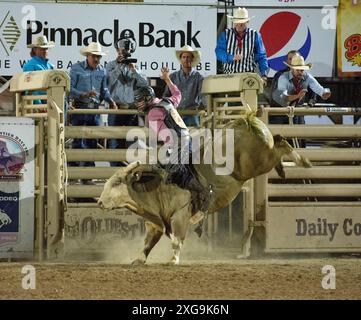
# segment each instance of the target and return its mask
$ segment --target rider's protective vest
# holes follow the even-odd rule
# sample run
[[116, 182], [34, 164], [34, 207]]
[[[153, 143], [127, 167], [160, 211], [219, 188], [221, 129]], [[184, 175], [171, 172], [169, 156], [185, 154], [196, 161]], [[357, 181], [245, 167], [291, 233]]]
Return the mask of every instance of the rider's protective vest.
[[164, 120], [165, 124], [170, 129], [174, 129], [179, 137], [184, 135], [185, 134], [184, 130], [188, 132], [188, 129], [186, 125], [176, 109], [172, 103], [164, 99], [161, 102], [154, 106], [152, 107], [155, 108], [162, 108], [167, 111], [166, 112], [166, 116]]

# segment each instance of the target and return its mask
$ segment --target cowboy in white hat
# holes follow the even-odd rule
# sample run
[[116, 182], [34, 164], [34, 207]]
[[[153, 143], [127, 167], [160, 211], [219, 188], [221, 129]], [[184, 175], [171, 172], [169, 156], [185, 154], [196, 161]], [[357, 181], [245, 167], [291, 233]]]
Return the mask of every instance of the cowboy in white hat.
[[[194, 68], [200, 63], [201, 57], [201, 52], [188, 45], [184, 45], [183, 47], [175, 51], [175, 55], [181, 66], [181, 69], [169, 75], [173, 83], [177, 85], [182, 94], [182, 99], [177, 109], [196, 109], [199, 107], [204, 105], [203, 96], [201, 93], [201, 89], [203, 80], [203, 76]], [[183, 116], [183, 120], [187, 126], [198, 126], [200, 125], [198, 116]], [[170, 96], [170, 91], [167, 86], [164, 93], [164, 96]]]
[[181, 48], [182, 49], [176, 50], [176, 57], [178, 61], [179, 61], [183, 68], [185, 68], [190, 71], [191, 68], [195, 68], [199, 63], [201, 59], [201, 52], [197, 50], [194, 50], [191, 46], [187, 45], [186, 45]]
[[[109, 103], [109, 108], [118, 108], [111, 97], [107, 85], [107, 76], [105, 68], [100, 63], [101, 58], [106, 55], [100, 44], [96, 42], [93, 42], [80, 50], [81, 55], [86, 56], [86, 60], [76, 63], [71, 67], [70, 74], [71, 81], [70, 88], [70, 98], [74, 100], [72, 108], [87, 109], [98, 109], [100, 104], [104, 100]], [[71, 120], [72, 126], [96, 126], [100, 125], [100, 114], [73, 114]], [[97, 149], [97, 140], [93, 139], [74, 139], [72, 147], [78, 149]], [[94, 162], [85, 162], [84, 166], [94, 166]], [[84, 180], [84, 183], [91, 184], [92, 180]], [[73, 166], [79, 166], [80, 163], [72, 163]]]
[[[31, 48], [30, 54], [31, 58], [27, 63], [23, 65], [23, 71], [26, 72], [36, 71], [53, 70], [55, 66], [49, 62], [48, 55], [48, 50], [54, 47], [55, 43], [52, 41], [48, 41], [46, 36], [40, 36], [35, 39], [35, 41], [26, 47]], [[45, 104], [48, 102], [45, 100], [34, 100], [32, 104]], [[34, 92], [33, 95], [45, 95], [47, 92]]]
[[284, 62], [290, 69], [289, 71], [284, 73], [279, 77], [277, 85], [277, 90], [273, 91], [272, 97], [278, 104], [282, 106], [286, 106], [294, 104], [299, 104], [304, 97], [308, 91], [307, 88], [309, 88], [315, 93], [320, 96], [323, 100], [327, 100], [331, 96], [331, 92], [327, 89], [321, 86], [317, 80], [308, 72], [305, 72], [305, 70], [311, 70], [312, 64], [310, 63], [306, 64], [303, 57], [297, 54], [293, 56], [291, 62]]
[[26, 47], [31, 48], [30, 55], [33, 58], [27, 62], [23, 67], [23, 72], [30, 71], [34, 71], [49, 70], [54, 69], [54, 66], [48, 62], [48, 49], [53, 48], [56, 44], [52, 41], [48, 41], [46, 36], [40, 36], [35, 39], [35, 41]]
[[296, 54], [291, 58], [291, 62], [284, 62], [286, 61], [282, 62], [290, 68], [290, 69], [301, 70], [310, 70], [312, 67], [312, 63], [305, 64], [305, 62], [303, 56]]
[[85, 47], [80, 49], [80, 53], [84, 56], [86, 56], [86, 57], [90, 55], [99, 56], [101, 57], [107, 55], [108, 51], [104, 52], [103, 53], [101, 45], [97, 42], [92, 42], [87, 46]]
[[245, 8], [238, 8], [235, 12], [233, 16], [227, 16], [233, 23], [233, 27], [223, 31], [217, 42], [216, 52], [217, 60], [221, 61], [223, 66], [223, 73], [256, 72], [256, 65], [258, 65], [259, 72], [264, 81], [266, 81], [269, 68], [265, 48], [260, 33], [252, 29], [248, 28], [248, 22], [254, 17], [249, 16], [248, 10]]

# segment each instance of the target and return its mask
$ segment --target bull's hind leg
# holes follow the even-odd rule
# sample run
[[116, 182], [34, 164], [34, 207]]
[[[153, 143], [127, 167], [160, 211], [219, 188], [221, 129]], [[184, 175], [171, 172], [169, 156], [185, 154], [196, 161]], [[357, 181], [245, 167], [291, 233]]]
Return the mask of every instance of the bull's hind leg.
[[162, 230], [159, 226], [147, 221], [145, 223], [146, 231], [146, 235], [144, 243], [144, 247], [139, 257], [132, 262], [133, 265], [141, 265], [145, 264], [147, 258], [150, 252], [153, 248], [158, 242], [163, 234]]

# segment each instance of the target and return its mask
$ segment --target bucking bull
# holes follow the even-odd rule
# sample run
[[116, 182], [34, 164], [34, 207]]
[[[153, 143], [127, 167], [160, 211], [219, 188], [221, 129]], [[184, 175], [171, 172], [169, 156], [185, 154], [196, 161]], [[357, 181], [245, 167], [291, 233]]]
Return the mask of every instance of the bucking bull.
[[[150, 252], [164, 234], [171, 239], [173, 254], [170, 264], [178, 264], [181, 250], [192, 215], [191, 204], [192, 199], [190, 191], [181, 188], [174, 184], [166, 183], [167, 172], [154, 166], [140, 164], [136, 162], [118, 170], [106, 183], [98, 202], [102, 209], [127, 208], [145, 219], [146, 230], [145, 245], [139, 257], [132, 264], [144, 264]], [[310, 162], [298, 154], [281, 135], [273, 136], [265, 124], [252, 114], [229, 123], [222, 128], [222, 135], [219, 139], [222, 143], [223, 152], [226, 145], [226, 129], [233, 129], [234, 135], [234, 162], [233, 171], [228, 175], [216, 175], [216, 169], [221, 165], [211, 164], [193, 164], [200, 180], [205, 187], [211, 190], [211, 200], [207, 214], [211, 214], [229, 205], [241, 190], [242, 186], [247, 180], [266, 173], [275, 168], [280, 176], [285, 177], [282, 165], [282, 159], [286, 154], [298, 165], [304, 167], [311, 167]], [[200, 150], [204, 158], [207, 151], [207, 145]]]

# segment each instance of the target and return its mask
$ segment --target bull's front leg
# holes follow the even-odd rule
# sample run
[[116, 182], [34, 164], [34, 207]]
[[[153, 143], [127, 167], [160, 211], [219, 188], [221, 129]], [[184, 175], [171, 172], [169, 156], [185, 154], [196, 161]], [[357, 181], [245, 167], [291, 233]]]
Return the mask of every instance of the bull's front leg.
[[187, 205], [180, 210], [172, 216], [171, 221], [171, 226], [172, 232], [170, 235], [172, 246], [173, 255], [171, 260], [168, 264], [174, 265], [178, 265], [180, 260], [180, 254], [181, 250], [186, 234], [189, 223], [189, 219], [191, 214]]
[[169, 264], [174, 265], [178, 265], [180, 260], [180, 256], [181, 248], [183, 244], [183, 240], [180, 239], [180, 237], [176, 237], [175, 235], [171, 234], [170, 235], [172, 246], [173, 255], [171, 260], [169, 263]]
[[161, 227], [152, 223], [148, 221], [145, 222], [146, 231], [146, 235], [144, 243], [144, 247], [139, 257], [132, 262], [133, 265], [141, 265], [145, 264], [147, 258], [150, 252], [153, 248], [158, 242], [163, 234], [163, 231]]

